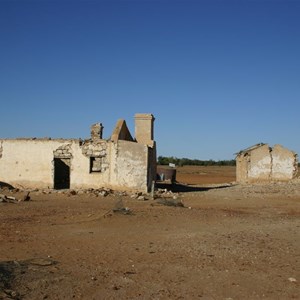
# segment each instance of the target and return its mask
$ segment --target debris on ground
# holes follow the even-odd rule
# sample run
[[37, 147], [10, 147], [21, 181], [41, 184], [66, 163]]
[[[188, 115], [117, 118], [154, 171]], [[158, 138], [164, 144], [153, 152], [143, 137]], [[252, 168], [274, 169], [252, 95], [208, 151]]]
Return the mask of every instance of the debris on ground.
[[111, 210], [115, 213], [120, 213], [125, 215], [129, 215], [133, 213], [132, 212], [129, 208], [124, 206], [122, 199], [121, 199], [117, 201], [113, 210]]
[[16, 203], [18, 202], [15, 197], [9, 196], [3, 195], [5, 194], [0, 194], [0, 202], [5, 203]]
[[31, 199], [29, 195], [31, 193], [29, 192], [25, 192], [23, 196], [21, 198], [17, 199], [16, 198], [16, 197], [4, 195], [5, 194], [0, 194], [0, 204], [1, 202], [4, 203], [17, 203], [23, 201], [29, 201]]
[[175, 199], [158, 198], [157, 200], [156, 198], [156, 202], [159, 204], [167, 206], [181, 207], [185, 207], [182, 201], [183, 200]]
[[166, 198], [170, 198], [177, 199], [179, 195], [178, 193], [175, 193], [169, 190], [165, 189], [158, 188], [156, 192], [156, 196], [157, 198], [161, 197]]
[[30, 195], [30, 192], [25, 192], [22, 198], [19, 199], [19, 203], [21, 201], [29, 201], [31, 199], [29, 195]]

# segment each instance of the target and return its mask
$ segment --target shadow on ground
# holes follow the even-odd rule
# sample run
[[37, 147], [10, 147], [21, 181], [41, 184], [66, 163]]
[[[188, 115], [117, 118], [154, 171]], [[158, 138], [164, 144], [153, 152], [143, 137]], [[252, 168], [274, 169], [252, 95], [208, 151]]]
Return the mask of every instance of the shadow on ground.
[[232, 186], [232, 184], [228, 184], [228, 183], [218, 185], [210, 186], [203, 186], [187, 185], [179, 183], [167, 183], [157, 182], [156, 185], [157, 188], [162, 189], [166, 189], [169, 191], [175, 192], [179, 193], [179, 192], [183, 193], [188, 192], [196, 192], [207, 191], [213, 189], [219, 189], [228, 188]]
[[0, 299], [13, 299], [17, 300], [22, 299], [26, 292], [21, 284], [23, 277], [30, 281], [37, 281], [44, 277], [46, 273], [40, 269], [47, 267], [57, 264], [57, 262], [48, 258], [45, 259], [41, 258], [32, 259], [20, 261], [4, 261], [0, 262]]

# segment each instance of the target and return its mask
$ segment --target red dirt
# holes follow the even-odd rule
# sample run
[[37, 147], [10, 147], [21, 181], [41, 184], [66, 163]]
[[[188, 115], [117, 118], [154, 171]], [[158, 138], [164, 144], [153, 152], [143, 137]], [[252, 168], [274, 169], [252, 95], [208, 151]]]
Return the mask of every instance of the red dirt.
[[[188, 168], [178, 170], [177, 181], [202, 184], [197, 190], [176, 195], [184, 203], [185, 208], [160, 205], [156, 200], [140, 201], [127, 196], [117, 194], [99, 198], [92, 194], [79, 194], [72, 196], [61, 193], [44, 194], [40, 192], [31, 192], [32, 201], [15, 203], [0, 203], [0, 299], [189, 299], [299, 299], [300, 263], [299, 229], [300, 225], [300, 182], [252, 186], [234, 186], [216, 189], [205, 189], [206, 183], [222, 183], [234, 181], [234, 168], [226, 167]], [[112, 211], [119, 199], [134, 213], [126, 215]], [[20, 194], [3, 190], [1, 194], [20, 196]], [[175, 194], [164, 194], [170, 199]]]

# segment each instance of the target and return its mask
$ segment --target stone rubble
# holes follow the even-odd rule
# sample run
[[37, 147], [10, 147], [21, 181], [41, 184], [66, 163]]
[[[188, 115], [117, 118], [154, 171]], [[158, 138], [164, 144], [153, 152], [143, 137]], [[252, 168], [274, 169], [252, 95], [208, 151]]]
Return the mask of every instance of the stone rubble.
[[[67, 189], [58, 190], [52, 189], [41, 189], [24, 190], [17, 188], [13, 188], [1, 187], [0, 190], [4, 194], [0, 194], [0, 202], [13, 202], [26, 201], [30, 200], [30, 193], [43, 194], [47, 195], [52, 194], [64, 194], [70, 197], [84, 195], [88, 195], [101, 198], [109, 196], [118, 197], [124, 197], [129, 196], [131, 199], [139, 201], [146, 201], [152, 199], [157, 199], [161, 198], [175, 201], [182, 198], [182, 193], [176, 193], [169, 190], [160, 188], [156, 189], [153, 195], [141, 192], [120, 191], [116, 191], [109, 188], [104, 188], [95, 189], [91, 188], [87, 189], [71, 190]], [[243, 195], [247, 198], [251, 197], [251, 195], [261, 195], [262, 197], [278, 193], [288, 196], [300, 196], [300, 177], [287, 182], [274, 182], [267, 184], [234, 184], [228, 185], [227, 189], [233, 194], [242, 192]], [[225, 190], [217, 187], [213, 188], [203, 191], [203, 195], [206, 193], [213, 193], [216, 195]], [[17, 199], [14, 197], [8, 196], [9, 193], [20, 193], [20, 192], [24, 193]]]
[[17, 197], [9, 196], [8, 196], [4, 194], [0, 194], [0, 202], [5, 203], [17, 203], [23, 201], [29, 201], [30, 199], [30, 195], [29, 197], [30, 192], [25, 192], [23, 196], [21, 198], [17, 199], [15, 198]]

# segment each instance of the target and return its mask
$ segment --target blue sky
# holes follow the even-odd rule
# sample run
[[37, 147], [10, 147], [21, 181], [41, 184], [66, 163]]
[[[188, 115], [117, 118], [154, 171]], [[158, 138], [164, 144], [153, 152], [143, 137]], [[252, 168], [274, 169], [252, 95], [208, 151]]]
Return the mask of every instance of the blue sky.
[[134, 113], [152, 113], [156, 116], [155, 133], [159, 155], [206, 159], [233, 159], [236, 152], [261, 141], [272, 145], [279, 143], [300, 154], [299, 114], [300, 98], [300, 1], [279, 0], [201, 1], [170, 1], [166, 0], [114, 1], [49, 1], [45, 0], [35, 1], [0, 0], [0, 99], [1, 103], [0, 138], [31, 137], [45, 137], [88, 138], [91, 123], [102, 122], [104, 126], [104, 137], [108, 139], [118, 118], [125, 118], [132, 133], [134, 132]]

